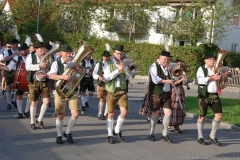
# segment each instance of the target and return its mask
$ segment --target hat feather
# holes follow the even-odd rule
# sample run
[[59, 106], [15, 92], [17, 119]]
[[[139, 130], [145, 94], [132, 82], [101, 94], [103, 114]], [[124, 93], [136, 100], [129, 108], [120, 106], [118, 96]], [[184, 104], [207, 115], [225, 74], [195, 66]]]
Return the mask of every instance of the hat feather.
[[31, 39], [27, 34], [26, 37], [25, 42], [28, 46], [29, 47], [31, 43]]
[[35, 33], [34, 38], [40, 42], [44, 42], [42, 36], [40, 34], [36, 34]]
[[110, 46], [107, 42], [105, 45], [106, 46], [106, 50], [110, 52]]
[[20, 37], [17, 33], [16, 35], [16, 39], [19, 41], [20, 41]]

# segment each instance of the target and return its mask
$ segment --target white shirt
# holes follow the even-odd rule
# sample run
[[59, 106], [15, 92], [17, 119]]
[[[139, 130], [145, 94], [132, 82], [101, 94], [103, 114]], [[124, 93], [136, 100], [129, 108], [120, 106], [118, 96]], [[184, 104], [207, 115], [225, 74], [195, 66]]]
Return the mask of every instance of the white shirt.
[[[51, 66], [51, 68], [49, 72], [47, 73], [48, 75], [49, 78], [51, 74], [57, 74], [58, 72], [58, 62], [56, 61], [54, 61]], [[65, 61], [61, 58], [61, 62], [64, 66], [64, 71], [65, 69], [67, 65], [68, 64], [63, 62]]]
[[[4, 50], [4, 54], [3, 61], [7, 56], [8, 58], [9, 54], [8, 50]], [[16, 68], [16, 63], [13, 67], [11, 66], [13, 68], [10, 69], [9, 67], [9, 71], [14, 70], [16, 70], [17, 66]], [[13, 57], [17, 57], [17, 58], [14, 59], [18, 60], [18, 58], [18, 56], [16, 55]], [[14, 53], [14, 52], [11, 48], [12, 53]], [[10, 61], [12, 61], [11, 59]]]
[[[105, 63], [104, 66], [104, 72], [103, 76], [105, 81], [109, 81], [117, 77], [120, 73], [118, 69], [115, 70], [116, 71], [111, 72], [109, 67], [108, 63]], [[127, 72], [128, 68], [127, 65], [124, 70], [125, 70], [126, 76], [127, 76], [126, 79], [132, 79], [132, 75]], [[120, 87], [120, 80], [121, 79], [117, 78], [116, 87]], [[118, 68], [118, 66], [114, 58], [112, 60], [113, 62], [116, 66]]]
[[[154, 84], [159, 84], [159, 82], [163, 80], [163, 79], [158, 76], [157, 68], [156, 63], [153, 63], [150, 67], [149, 72], [151, 76], [151, 78]], [[164, 83], [163, 90], [163, 92], [169, 92], [171, 89], [170, 84], [168, 84]], [[157, 62], [160, 66], [165, 76], [168, 76], [168, 70], [166, 66], [165, 68], [158, 62]]]
[[[94, 67], [96, 64], [95, 60], [93, 64], [91, 64], [90, 60], [88, 61], [87, 62], [84, 58], [85, 63], [85, 67], [86, 71], [85, 77], [91, 77], [91, 75], [86, 75], [88, 74], [90, 69]], [[79, 64], [82, 65], [82, 62]]]
[[39, 71], [40, 69], [39, 65], [40, 61], [40, 59], [36, 53], [35, 56], [36, 54], [37, 64], [32, 64], [32, 56], [33, 55], [29, 54], [26, 59], [26, 70], [29, 71]]
[[[212, 81], [208, 82], [209, 78], [210, 77], [205, 77], [204, 73], [202, 69], [202, 67], [199, 67], [197, 71], [197, 78], [198, 84], [208, 85], [207, 87], [207, 91], [210, 93], [216, 93], [218, 92], [218, 88], [215, 81]], [[207, 68], [207, 67], [205, 64], [205, 69], [206, 67], [208, 71], [208, 76], [213, 76], [215, 74], [215, 70], [213, 66], [213, 69], [212, 69]]]
[[[99, 65], [100, 67], [100, 62], [98, 62], [94, 68], [93, 74], [91, 75], [93, 75], [93, 79], [98, 80], [99, 74], [98, 76]], [[103, 65], [103, 67], [106, 62], [107, 64], [107, 62], [100, 61], [104, 64]], [[103, 69], [104, 69], [105, 68], [103, 68]], [[103, 71], [103, 70], [102, 69], [102, 71]]]
[[[20, 56], [15, 55], [13, 58], [7, 66], [9, 70], [10, 71], [17, 67], [16, 65], [18, 61], [18, 60], [20, 58], [20, 56], [22, 57], [23, 61], [25, 63], [26, 59], [23, 56], [20, 55]], [[16, 60], [14, 61], [14, 60]], [[14, 59], [14, 60], [13, 59]], [[16, 69], [15, 69], [16, 70]]]

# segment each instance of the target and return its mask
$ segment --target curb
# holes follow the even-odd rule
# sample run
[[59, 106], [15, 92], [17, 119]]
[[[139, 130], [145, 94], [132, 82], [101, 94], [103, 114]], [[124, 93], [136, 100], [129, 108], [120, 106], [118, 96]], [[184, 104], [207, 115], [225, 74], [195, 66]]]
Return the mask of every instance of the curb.
[[[239, 127], [235, 125], [224, 122], [220, 122], [220, 127], [227, 129], [231, 129], [235, 130], [240, 131], [240, 127]], [[191, 113], [186, 112], [186, 117], [189, 118], [198, 119], [198, 115]], [[212, 119], [206, 118], [205, 117], [205, 122], [212, 123]]]

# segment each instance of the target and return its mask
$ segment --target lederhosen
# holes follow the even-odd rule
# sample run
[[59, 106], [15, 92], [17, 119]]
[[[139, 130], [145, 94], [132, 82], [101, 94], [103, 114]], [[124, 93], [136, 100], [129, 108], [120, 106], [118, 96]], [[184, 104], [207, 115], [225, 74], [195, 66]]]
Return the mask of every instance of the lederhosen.
[[[37, 101], [39, 97], [40, 93], [42, 97], [43, 98], [50, 98], [50, 94], [48, 84], [49, 80], [47, 77], [45, 81], [39, 81], [34, 78], [36, 71], [28, 71], [28, 74], [27, 79], [29, 83], [29, 88], [30, 100], [35, 101]], [[37, 62], [37, 58], [35, 54], [36, 53], [31, 53], [32, 59], [32, 64], [38, 64]]]
[[[88, 91], [95, 91], [94, 83], [92, 74], [87, 76], [86, 74], [85, 77], [81, 80], [80, 85], [80, 92], [85, 92], [88, 88]], [[86, 63], [84, 59], [82, 62], [82, 65], [85, 69], [86, 67]], [[92, 66], [94, 64], [94, 60], [92, 59], [90, 59], [90, 62]]]
[[[166, 108], [171, 109], [171, 91], [167, 92], [163, 92], [164, 83], [156, 84], [152, 81], [152, 79], [150, 75], [149, 88], [149, 94], [151, 104], [150, 107], [151, 111], [154, 111], [152, 112], [159, 110], [161, 108]], [[158, 63], [154, 63], [156, 64], [157, 71], [157, 75], [162, 79], [170, 79], [169, 75], [165, 76], [162, 70], [160, 65]]]
[[[218, 93], [208, 93], [207, 89], [208, 85], [204, 85], [200, 84], [198, 86], [198, 93], [199, 111], [199, 117], [206, 116], [207, 112], [207, 111], [208, 106], [210, 106], [214, 114], [217, 113], [222, 113], [222, 106], [221, 101], [218, 95]], [[208, 76], [208, 71], [206, 67], [205, 69], [205, 65], [201, 66], [201, 67], [204, 73], [205, 78], [206, 77]]]
[[[13, 83], [14, 81], [16, 71], [14, 70], [10, 70], [12, 71], [4, 71], [4, 76], [6, 79], [6, 85], [9, 85]], [[9, 56], [11, 56], [13, 54], [11, 50], [11, 49], [8, 50]], [[10, 63], [12, 59], [6, 62], [6, 66]]]
[[[106, 97], [107, 93], [108, 92], [104, 89], [105, 83], [105, 82], [97, 80], [97, 86], [98, 98], [102, 98]], [[103, 71], [103, 67], [104, 65], [102, 61], [99, 62], [98, 74], [99, 76], [103, 76], [104, 72]]]
[[[77, 96], [74, 96], [70, 98], [66, 99], [63, 98], [58, 95], [57, 91], [55, 91], [54, 95], [55, 109], [55, 113], [61, 113], [65, 112], [66, 102], [70, 103], [69, 104], [70, 111], [71, 110], [81, 110], [80, 108], [80, 104]], [[58, 75], [62, 75], [64, 71], [64, 66], [60, 58], [60, 60], [57, 61], [58, 69], [57, 73]], [[75, 89], [76, 93], [77, 93], [78, 88]]]
[[[124, 107], [124, 108], [128, 109], [128, 96], [126, 90], [126, 73], [125, 75], [124, 71], [121, 71], [119, 75], [113, 79], [105, 83], [105, 90], [107, 90], [107, 97], [108, 111], [110, 112], [114, 111], [116, 107], [115, 107], [117, 102], [120, 107]], [[110, 60], [110, 61], [107, 62], [109, 66], [111, 72], [112, 72], [117, 69], [117, 68], [114, 62]], [[118, 77], [120, 81], [120, 87], [116, 87], [116, 83]]]

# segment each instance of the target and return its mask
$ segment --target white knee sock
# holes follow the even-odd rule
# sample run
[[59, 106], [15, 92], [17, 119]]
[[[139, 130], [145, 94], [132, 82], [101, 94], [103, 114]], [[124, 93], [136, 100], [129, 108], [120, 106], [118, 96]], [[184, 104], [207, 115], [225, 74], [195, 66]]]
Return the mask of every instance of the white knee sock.
[[30, 109], [31, 101], [28, 100], [30, 99], [27, 99], [26, 104], [25, 113], [27, 113]]
[[201, 122], [197, 121], [197, 126], [198, 134], [198, 138], [203, 138], [203, 134], [202, 134], [204, 123], [205, 122]]
[[150, 121], [150, 135], [153, 134], [154, 134], [154, 132], [156, 124], [158, 118], [153, 116], [151, 116]]
[[108, 108], [107, 103], [106, 101], [105, 109], [104, 116], [107, 118], [106, 116], [108, 112]]
[[67, 128], [65, 133], [67, 134], [71, 133], [71, 129], [72, 129], [77, 120], [78, 119], [73, 119], [72, 116], [69, 120]]
[[16, 102], [17, 96], [16, 92], [14, 92], [14, 95], [12, 99], [13, 102]]
[[57, 136], [61, 136], [62, 138], [62, 132], [63, 124], [63, 120], [56, 119], [56, 126], [57, 132]]
[[44, 104], [42, 104], [40, 112], [38, 119], [38, 121], [42, 121], [42, 119], [48, 107], [43, 105]]
[[11, 105], [11, 93], [7, 92], [6, 93], [6, 97], [7, 103]]
[[125, 120], [126, 119], [121, 118], [119, 114], [117, 121], [117, 123], [115, 127], [115, 133], [119, 133], [121, 130], [120, 131], [122, 124], [123, 126], [123, 124]]
[[163, 126], [163, 130], [162, 135], [165, 136], [167, 135], [168, 127], [170, 120], [170, 116], [164, 116], [163, 119], [163, 123], [162, 121]]
[[218, 128], [220, 124], [220, 122], [215, 120], [216, 119], [213, 119], [212, 124], [212, 129], [210, 134], [210, 138], [213, 138], [211, 139], [216, 138], [216, 133]]
[[82, 106], [85, 106], [85, 97], [81, 97]]
[[113, 127], [114, 119], [107, 119], [107, 126], [108, 132], [108, 136], [113, 136]]
[[89, 96], [87, 94], [85, 97], [85, 103], [89, 101], [88, 100]]
[[101, 114], [102, 114], [102, 113], [104, 102], [100, 102], [99, 100], [98, 111], [99, 111], [98, 116]]
[[18, 112], [22, 114], [22, 105], [23, 101], [21, 100], [17, 100], [16, 102], [17, 104]]
[[36, 107], [31, 106], [30, 109], [30, 114], [31, 124], [34, 124], [35, 122], [36, 108]]

